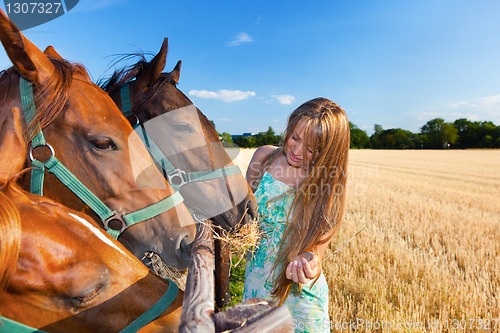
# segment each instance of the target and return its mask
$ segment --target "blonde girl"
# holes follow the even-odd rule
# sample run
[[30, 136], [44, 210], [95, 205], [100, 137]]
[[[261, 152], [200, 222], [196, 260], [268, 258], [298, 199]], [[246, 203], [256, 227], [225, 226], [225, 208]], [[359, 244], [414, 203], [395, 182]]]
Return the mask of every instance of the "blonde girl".
[[296, 332], [330, 332], [330, 324], [328, 309], [328, 286], [321, 268], [321, 262], [327, 248], [338, 229], [344, 217], [346, 194], [347, 168], [350, 139], [349, 123], [345, 111], [339, 106], [326, 98], [316, 98], [301, 105], [290, 115], [282, 147], [264, 146], [257, 149], [250, 162], [246, 179], [254, 190], [257, 199], [259, 212], [259, 227], [262, 235], [252, 255], [248, 258], [245, 277], [244, 298], [262, 298], [273, 299], [288, 307], [294, 320], [293, 326]]

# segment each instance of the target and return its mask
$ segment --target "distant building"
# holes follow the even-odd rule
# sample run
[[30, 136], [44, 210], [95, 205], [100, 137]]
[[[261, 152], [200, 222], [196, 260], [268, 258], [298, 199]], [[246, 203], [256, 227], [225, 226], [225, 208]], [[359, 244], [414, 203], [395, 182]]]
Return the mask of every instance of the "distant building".
[[247, 137], [254, 136], [259, 133], [244, 132], [246, 133], [241, 134], [231, 135], [231, 138], [233, 142], [239, 138], [242, 137]]

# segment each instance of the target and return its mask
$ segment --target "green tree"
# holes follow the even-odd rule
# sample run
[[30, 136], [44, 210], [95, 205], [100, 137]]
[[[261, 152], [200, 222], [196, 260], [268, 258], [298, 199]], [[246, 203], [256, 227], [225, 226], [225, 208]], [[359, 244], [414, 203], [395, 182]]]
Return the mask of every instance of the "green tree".
[[461, 118], [454, 121], [455, 128], [457, 129], [459, 139], [458, 139], [457, 143], [458, 147], [463, 148], [469, 148], [476, 147], [478, 143], [477, 134], [477, 123], [472, 122], [465, 118]]
[[378, 134], [382, 133], [383, 129], [384, 130], [382, 126], [383, 125], [375, 124], [374, 127], [374, 135], [378, 135]]
[[453, 123], [447, 123], [441, 118], [435, 118], [435, 119], [428, 121], [425, 125], [421, 127], [421, 134], [425, 136], [424, 143], [427, 148], [438, 149], [446, 148], [449, 145], [455, 144], [458, 139], [458, 131], [455, 127]]
[[385, 130], [378, 134], [378, 148], [389, 149], [411, 149], [418, 148], [417, 144], [415, 140], [415, 134], [409, 131], [398, 128], [392, 129]]
[[360, 129], [354, 124], [350, 122], [349, 121], [350, 129], [350, 148], [355, 149], [365, 148], [369, 147], [370, 139], [365, 131]]
[[230, 134], [226, 132], [224, 132], [221, 134], [222, 142], [225, 143], [232, 143], [232, 138]]
[[268, 130], [265, 132], [259, 132], [259, 133], [255, 135], [256, 146], [271, 145], [276, 145], [280, 143], [281, 137], [281, 136], [276, 135], [272, 127], [268, 127]]
[[381, 143], [379, 142], [380, 136], [384, 130], [382, 126], [378, 124], [375, 124], [374, 127], [374, 132], [370, 137], [370, 146], [373, 148], [379, 148], [381, 147]]
[[485, 148], [494, 148], [496, 139], [497, 138], [496, 133], [497, 126], [492, 122], [490, 121], [483, 121], [479, 123], [478, 129], [480, 141], [479, 142], [480, 147]]
[[253, 148], [257, 147], [256, 140], [255, 136], [238, 136], [240, 137], [236, 137], [233, 141], [233, 143], [240, 147], [245, 148]]

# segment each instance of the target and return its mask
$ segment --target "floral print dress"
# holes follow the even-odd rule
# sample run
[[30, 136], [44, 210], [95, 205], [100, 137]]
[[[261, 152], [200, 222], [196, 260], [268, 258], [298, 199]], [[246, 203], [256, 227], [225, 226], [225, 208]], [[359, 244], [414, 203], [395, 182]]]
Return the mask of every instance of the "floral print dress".
[[[278, 247], [286, 226], [288, 214], [294, 197], [295, 188], [273, 178], [269, 173], [265, 172], [260, 183], [255, 192], [256, 199], [258, 204], [260, 231], [262, 235], [253, 253], [249, 255], [246, 266], [243, 299], [262, 298], [272, 300], [271, 292], [273, 287], [271, 275], [272, 267], [276, 259]], [[291, 293], [285, 302], [292, 315], [294, 332], [330, 332], [330, 322], [328, 312], [328, 286], [322, 272], [319, 278], [313, 285], [314, 280], [304, 284], [301, 293], [298, 295]]]

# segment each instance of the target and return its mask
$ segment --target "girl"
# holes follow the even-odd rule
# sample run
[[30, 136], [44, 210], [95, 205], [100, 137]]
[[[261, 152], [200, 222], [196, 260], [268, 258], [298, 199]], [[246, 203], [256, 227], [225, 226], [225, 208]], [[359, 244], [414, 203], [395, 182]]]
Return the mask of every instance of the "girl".
[[244, 291], [244, 299], [255, 298], [275, 299], [288, 307], [293, 317], [295, 330], [301, 332], [317, 332], [330, 331], [330, 322], [328, 312], [328, 287], [321, 269], [321, 260], [331, 240], [337, 231], [344, 217], [346, 189], [348, 153], [350, 142], [350, 133], [349, 124], [345, 111], [335, 103], [325, 98], [316, 98], [301, 105], [290, 115], [282, 147], [264, 146], [257, 149], [250, 162], [247, 174], [247, 180], [255, 193], [259, 211], [259, 225], [262, 235], [253, 254], [247, 261]]

